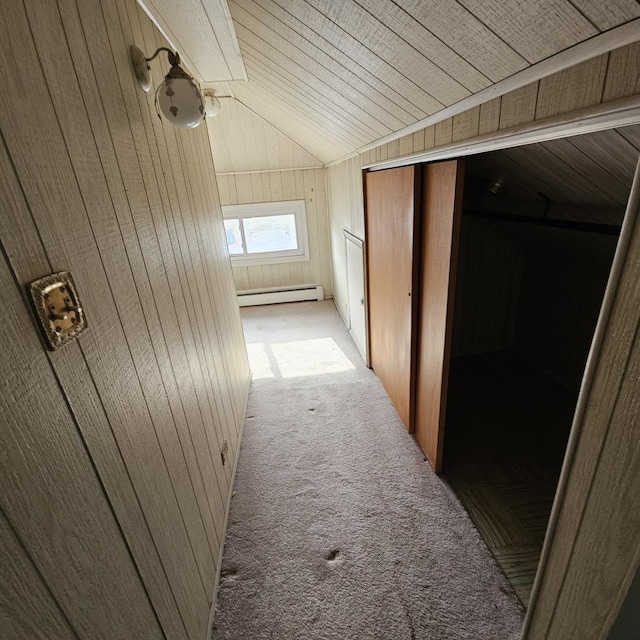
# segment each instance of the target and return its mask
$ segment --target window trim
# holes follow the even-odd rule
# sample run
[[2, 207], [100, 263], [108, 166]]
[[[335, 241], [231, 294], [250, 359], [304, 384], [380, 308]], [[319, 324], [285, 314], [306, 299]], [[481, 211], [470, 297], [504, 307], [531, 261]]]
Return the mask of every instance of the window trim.
[[[296, 249], [266, 252], [257, 254], [230, 255], [232, 266], [236, 267], [261, 266], [267, 265], [310, 261], [305, 200], [301, 200], [261, 203], [256, 203], [236, 205], [222, 205], [223, 219], [238, 219], [264, 217], [279, 215], [294, 214], [296, 231], [299, 247]], [[243, 226], [240, 222], [240, 231], [245, 249], [246, 251], [246, 240]]]

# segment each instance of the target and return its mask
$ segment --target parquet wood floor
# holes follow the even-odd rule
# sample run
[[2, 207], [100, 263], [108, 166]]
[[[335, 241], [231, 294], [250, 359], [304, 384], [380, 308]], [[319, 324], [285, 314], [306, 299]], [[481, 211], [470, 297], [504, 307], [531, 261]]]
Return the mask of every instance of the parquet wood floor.
[[525, 607], [528, 603], [552, 506], [577, 398], [516, 355], [508, 351], [453, 359], [451, 367], [444, 452], [444, 476], [467, 510]]

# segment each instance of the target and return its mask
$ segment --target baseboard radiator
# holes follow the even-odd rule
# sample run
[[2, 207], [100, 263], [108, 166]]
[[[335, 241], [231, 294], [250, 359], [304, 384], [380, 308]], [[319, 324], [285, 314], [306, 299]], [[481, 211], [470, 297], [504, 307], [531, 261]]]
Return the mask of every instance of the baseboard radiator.
[[319, 284], [306, 284], [304, 285], [299, 285], [275, 287], [240, 291], [237, 292], [238, 303], [240, 307], [282, 303], [286, 302], [305, 301], [315, 300], [320, 301], [324, 299], [323, 285]]

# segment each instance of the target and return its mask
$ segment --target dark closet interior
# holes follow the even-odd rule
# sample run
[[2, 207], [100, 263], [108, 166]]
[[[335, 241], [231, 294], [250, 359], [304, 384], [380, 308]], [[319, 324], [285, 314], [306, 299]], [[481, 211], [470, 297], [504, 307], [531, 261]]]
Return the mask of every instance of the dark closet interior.
[[485, 154], [467, 159], [455, 297], [442, 473], [464, 505], [522, 601], [527, 607], [557, 485], [578, 395], [614, 255], [640, 147], [639, 127], [629, 127]]

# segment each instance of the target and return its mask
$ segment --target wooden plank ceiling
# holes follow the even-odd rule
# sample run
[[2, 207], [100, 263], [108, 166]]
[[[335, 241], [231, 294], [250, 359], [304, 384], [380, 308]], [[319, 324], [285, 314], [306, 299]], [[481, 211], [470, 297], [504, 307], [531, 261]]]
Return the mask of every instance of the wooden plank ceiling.
[[327, 163], [432, 114], [565, 49], [640, 16], [640, 5], [634, 0], [494, 0], [229, 0], [229, 6], [249, 81], [207, 85], [219, 92], [233, 95], [320, 160]]
[[[138, 0], [140, 5], [152, 19], [174, 48], [178, 51], [191, 72], [200, 80], [246, 80], [246, 73], [229, 10], [226, 0], [181, 0], [177, 3], [173, 0]], [[146, 55], [150, 56], [153, 52], [149, 51]]]
[[[621, 225], [640, 152], [640, 125], [636, 125], [473, 156], [467, 159], [467, 177], [463, 209], [519, 215], [537, 216], [599, 224]], [[585, 264], [590, 268], [608, 271], [618, 237], [583, 231], [567, 230], [514, 222], [481, 219], [529, 253], [542, 253]], [[496, 196], [489, 191], [489, 186], [498, 180], [504, 185], [504, 191]], [[550, 199], [549, 208], [545, 214], [545, 203], [540, 193]]]
[[[640, 125], [635, 125], [493, 152], [471, 157], [467, 161], [467, 190], [464, 203], [469, 206], [515, 213], [531, 214], [531, 207], [522, 203], [534, 203], [534, 211], [543, 211], [544, 203], [541, 193], [552, 201], [550, 213], [564, 218], [610, 224], [620, 224], [624, 213], [640, 151]], [[505, 191], [497, 197], [488, 192], [488, 184], [500, 180]]]

